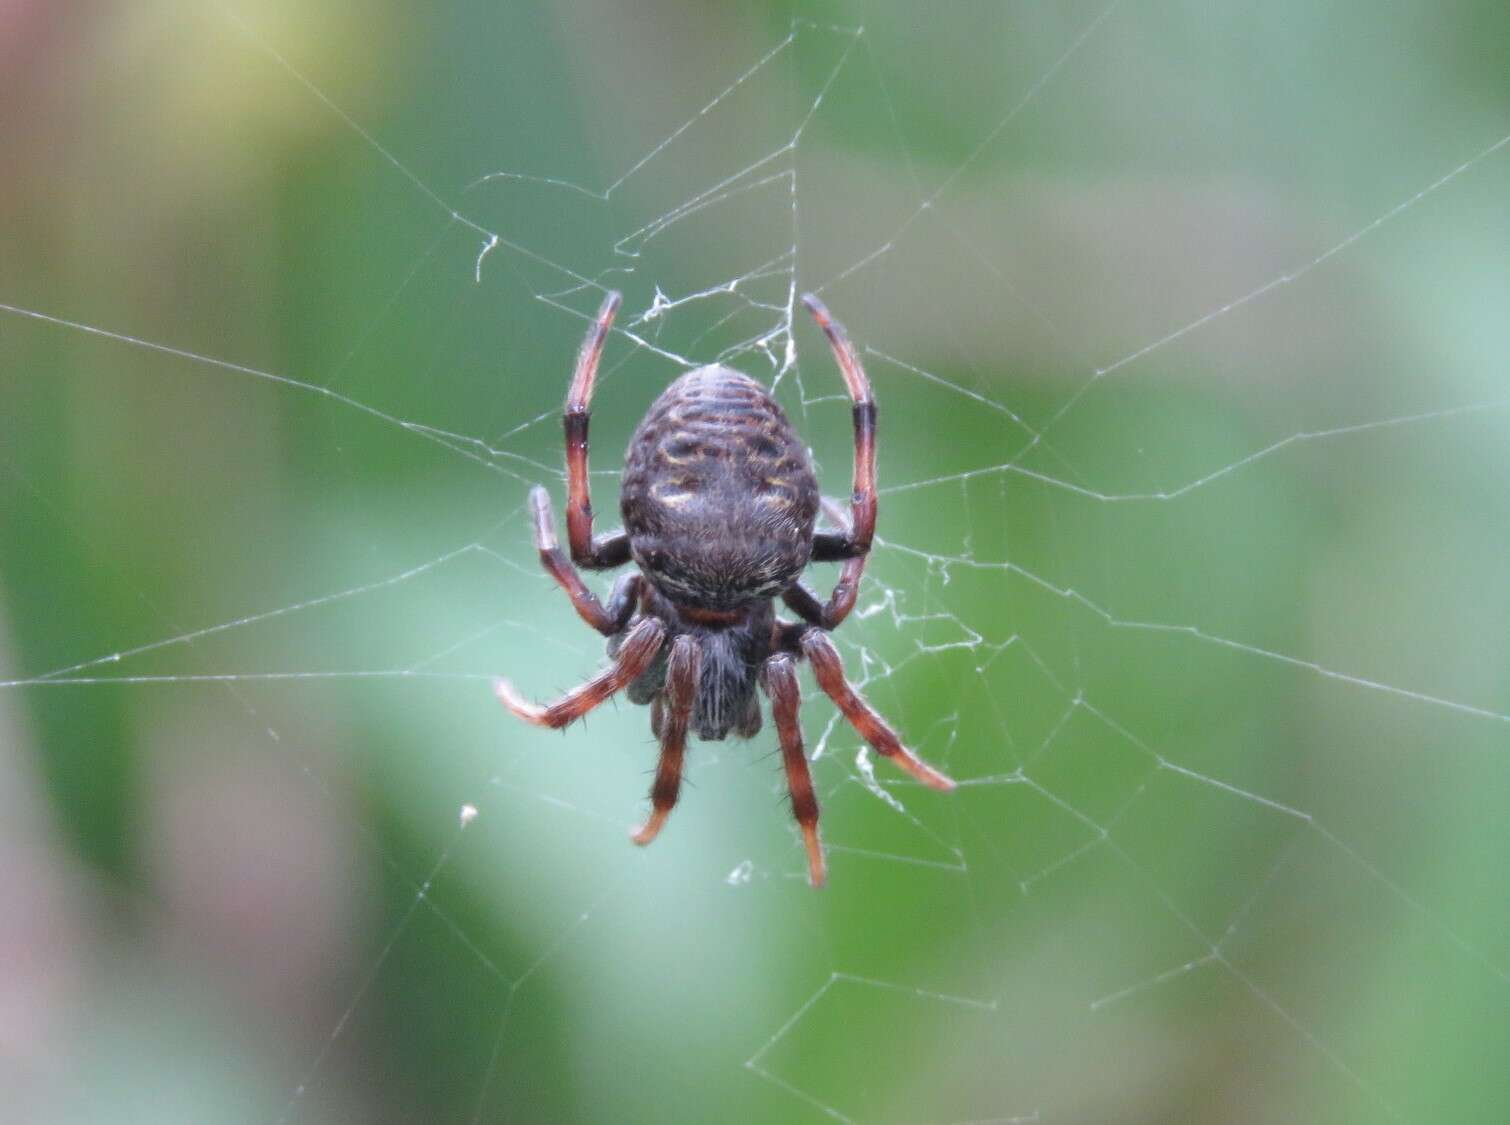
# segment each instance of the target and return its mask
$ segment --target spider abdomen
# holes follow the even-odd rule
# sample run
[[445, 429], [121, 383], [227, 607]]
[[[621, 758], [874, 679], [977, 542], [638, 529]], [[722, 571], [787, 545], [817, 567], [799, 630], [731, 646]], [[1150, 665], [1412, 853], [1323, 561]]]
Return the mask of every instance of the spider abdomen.
[[711, 365], [683, 374], [653, 403], [630, 441], [621, 490], [621, 509], [633, 557], [650, 581], [677, 604], [724, 611], [777, 595], [793, 583], [809, 561], [819, 494], [808, 454], [779, 406], [760, 383], [725, 366]]

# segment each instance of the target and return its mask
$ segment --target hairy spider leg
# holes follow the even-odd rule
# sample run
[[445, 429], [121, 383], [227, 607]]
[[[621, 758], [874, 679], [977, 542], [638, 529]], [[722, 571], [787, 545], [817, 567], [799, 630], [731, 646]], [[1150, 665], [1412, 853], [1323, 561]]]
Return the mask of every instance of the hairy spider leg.
[[818, 532], [814, 537], [812, 557], [813, 561], [843, 561], [840, 576], [826, 604], [799, 582], [782, 594], [787, 605], [810, 623], [832, 631], [850, 614], [858, 596], [859, 584], [873, 539], [878, 506], [876, 494], [876, 435], [877, 413], [869, 381], [848, 336], [817, 297], [809, 293], [801, 299], [827, 337], [853, 403], [854, 459], [850, 517], [848, 529], [838, 532]]
[[688, 728], [694, 705], [702, 654], [695, 638], [687, 633], [673, 639], [664, 691], [665, 707], [655, 725], [660, 737], [660, 758], [651, 791], [652, 812], [646, 822], [630, 835], [636, 845], [646, 846], [656, 838], [677, 801], [680, 788]]
[[567, 693], [551, 704], [542, 706], [525, 701], [506, 679], [500, 678], [494, 681], [495, 694], [510, 711], [522, 719], [537, 725], [560, 728], [583, 716], [626, 687], [647, 669], [662, 646], [667, 629], [657, 618], [646, 618], [638, 623], [625, 638], [612, 665], [597, 676]]
[[946, 792], [955, 788], [955, 782], [916, 757], [903, 746], [898, 736], [881, 717], [846, 680], [840, 654], [825, 633], [817, 629], [808, 629], [801, 637], [801, 648], [812, 664], [819, 686], [831, 698], [858, 733], [877, 751], [924, 784]]
[[800, 690], [792, 658], [783, 652], [766, 659], [762, 680], [766, 693], [770, 699], [794, 814], [803, 838], [808, 860], [809, 879], [812, 886], [821, 888], [826, 878], [826, 865], [818, 830], [819, 807], [804, 751], [803, 738], [799, 721]]
[[579, 566], [591, 569], [607, 569], [624, 564], [630, 557], [628, 536], [620, 530], [594, 543], [592, 531], [593, 519], [588, 468], [590, 405], [597, 371], [607, 338], [621, 301], [620, 293], [609, 290], [582, 344], [566, 401], [563, 418], [568, 472], [568, 496], [566, 515], [571, 558]]
[[637, 604], [643, 580], [639, 574], [622, 575], [614, 585], [606, 608], [587, 586], [558, 543], [549, 496], [544, 487], [536, 485], [531, 491], [530, 502], [533, 515], [535, 544], [543, 567], [567, 593], [573, 606], [585, 622], [605, 636], [612, 636], [626, 628]]

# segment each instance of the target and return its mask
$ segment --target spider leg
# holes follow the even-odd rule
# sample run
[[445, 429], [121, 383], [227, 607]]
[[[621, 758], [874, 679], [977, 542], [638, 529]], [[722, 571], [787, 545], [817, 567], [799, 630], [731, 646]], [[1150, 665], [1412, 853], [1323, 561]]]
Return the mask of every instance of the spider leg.
[[800, 692], [792, 656], [778, 652], [766, 660], [763, 667], [762, 683], [771, 703], [795, 818], [803, 836], [808, 862], [810, 884], [821, 888], [826, 878], [825, 859], [818, 831], [819, 808], [805, 755], [799, 718]]
[[494, 684], [495, 693], [503, 704], [518, 717], [537, 725], [560, 728], [585, 715], [632, 682], [649, 667], [664, 641], [665, 627], [657, 618], [645, 618], [629, 632], [610, 667], [549, 705], [543, 706], [530, 703], [522, 698], [506, 679], [499, 678]]
[[818, 683], [825, 693], [830, 696], [853, 727], [874, 749], [924, 784], [936, 789], [947, 791], [955, 788], [955, 782], [916, 757], [903, 746], [898, 736], [881, 717], [855, 690], [847, 681], [839, 653], [827, 635], [819, 629], [809, 629], [801, 638], [801, 648], [812, 664]]
[[811, 558], [815, 562], [842, 561], [852, 557], [853, 549], [850, 537], [852, 523], [849, 514], [834, 497], [822, 496], [820, 503], [820, 511], [837, 530], [821, 530], [815, 533]]
[[533, 514], [535, 542], [543, 567], [566, 592], [579, 615], [592, 627], [606, 636], [621, 632], [628, 624], [637, 603], [642, 581], [639, 575], [624, 575], [616, 582], [606, 609], [595, 594], [587, 588], [578, 572], [560, 548], [556, 534], [549, 496], [543, 487], [537, 486], [531, 491], [530, 502]]
[[[813, 557], [817, 561], [845, 561], [838, 582], [817, 617], [793, 602], [791, 590], [784, 597], [793, 609], [824, 629], [833, 629], [852, 611], [874, 533], [877, 511], [875, 479], [877, 413], [870, 384], [856, 352], [841, 326], [833, 320], [825, 306], [811, 293], [801, 299], [827, 337], [853, 402], [854, 450], [853, 482], [849, 527], [843, 532], [822, 532], [815, 536]], [[816, 598], [809, 593], [806, 600], [817, 604]]]
[[593, 518], [588, 471], [590, 405], [597, 371], [607, 337], [621, 301], [621, 294], [609, 290], [580, 349], [563, 416], [568, 474], [568, 499], [566, 513], [571, 558], [577, 565], [591, 569], [604, 569], [624, 564], [630, 557], [628, 538], [621, 531], [594, 542], [592, 531]]
[[797, 582], [782, 593], [784, 603], [810, 625], [823, 629], [832, 629], [837, 622], [832, 622], [823, 602], [804, 584]]
[[800, 659], [804, 654], [801, 645], [802, 638], [810, 626], [801, 622], [791, 622], [781, 618], [775, 618], [772, 629], [771, 651], [788, 653]]
[[695, 700], [701, 653], [694, 636], [682, 633], [673, 640], [668, 665], [664, 696], [665, 704], [657, 728], [660, 744], [660, 756], [656, 776], [651, 789], [652, 812], [646, 822], [630, 835], [634, 843], [644, 847], [656, 838], [677, 801], [680, 787], [687, 732]]

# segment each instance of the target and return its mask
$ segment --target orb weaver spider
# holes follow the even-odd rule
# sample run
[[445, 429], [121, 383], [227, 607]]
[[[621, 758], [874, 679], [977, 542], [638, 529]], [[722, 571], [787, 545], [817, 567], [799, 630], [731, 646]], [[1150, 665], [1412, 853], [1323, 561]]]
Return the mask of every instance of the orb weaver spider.
[[[622, 690], [633, 703], [650, 705], [651, 728], [661, 744], [649, 819], [631, 835], [642, 846], [655, 839], [677, 801], [689, 729], [702, 739], [750, 738], [762, 727], [757, 684], [770, 700], [795, 818], [804, 839], [811, 885], [822, 886], [827, 871], [818, 829], [819, 808], [804, 752], [795, 662], [807, 658], [820, 686], [867, 743], [923, 784], [946, 791], [956, 783], [906, 750], [896, 733], [846, 679], [840, 655], [828, 636], [852, 611], [876, 526], [876, 409], [868, 377], [844, 331], [814, 295], [802, 299], [828, 340], [853, 403], [854, 463], [849, 519], [840, 531], [816, 531], [820, 494], [807, 449], [764, 385], [720, 363], [700, 367], [677, 378], [650, 407], [630, 441], [619, 495], [624, 530], [594, 539], [588, 475], [589, 409], [600, 358], [621, 297], [609, 291], [581, 348], [564, 408], [569, 559], [558, 543], [549, 495], [540, 485], [531, 491], [534, 537], [542, 564], [587, 623], [609, 638], [610, 667], [549, 705], [530, 704], [504, 678], [495, 682], [496, 695], [512, 713], [533, 724], [562, 728]], [[808, 562], [842, 562], [836, 587], [824, 602], [799, 580]], [[607, 570], [633, 562], [639, 571], [618, 579], [605, 605], [586, 585], [576, 569]], [[772, 604], [778, 595], [801, 621], [779, 619]]]

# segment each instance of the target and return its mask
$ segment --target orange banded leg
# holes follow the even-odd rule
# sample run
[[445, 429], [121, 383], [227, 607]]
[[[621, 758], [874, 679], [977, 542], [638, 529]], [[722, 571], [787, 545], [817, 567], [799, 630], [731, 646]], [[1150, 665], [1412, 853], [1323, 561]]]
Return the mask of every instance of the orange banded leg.
[[631, 838], [636, 845], [647, 845], [656, 838], [677, 801], [680, 787], [688, 728], [694, 705], [700, 662], [700, 650], [694, 637], [683, 633], [674, 639], [669, 657], [664, 695], [665, 704], [656, 726], [661, 745], [658, 767], [651, 791], [652, 812], [646, 822], [632, 833]]
[[568, 476], [568, 497], [566, 512], [570, 553], [577, 565], [596, 570], [624, 564], [630, 557], [628, 539], [621, 532], [594, 543], [592, 531], [593, 518], [588, 467], [590, 405], [597, 371], [609, 331], [621, 301], [621, 294], [609, 290], [580, 349], [563, 416]]
[[617, 581], [606, 609], [595, 594], [586, 587], [580, 575], [560, 547], [557, 539], [549, 495], [543, 487], [537, 485], [531, 492], [530, 501], [533, 517], [535, 542], [543, 567], [566, 592], [579, 615], [591, 626], [607, 637], [619, 632], [627, 626], [637, 603], [642, 580], [638, 575], [626, 575]]
[[843, 329], [816, 296], [808, 294], [801, 299], [827, 337], [853, 403], [854, 459], [849, 528], [843, 533], [821, 532], [815, 536], [813, 557], [817, 561], [844, 561], [839, 580], [827, 603], [819, 603], [814, 595], [796, 586], [807, 597], [795, 601], [793, 592], [783, 595], [789, 606], [813, 623], [831, 631], [848, 616], [855, 604], [864, 567], [874, 536], [877, 513], [876, 480], [876, 436], [877, 414], [870, 383], [856, 352]]
[[916, 757], [903, 746], [898, 736], [880, 716], [854, 689], [847, 681], [839, 653], [827, 636], [818, 629], [810, 629], [801, 639], [802, 650], [812, 663], [818, 683], [824, 692], [830, 696], [852, 726], [874, 749], [924, 784], [936, 789], [947, 791], [955, 788], [955, 782]]
[[826, 880], [826, 865], [818, 830], [819, 808], [805, 754], [799, 718], [800, 690], [792, 657], [780, 652], [766, 660], [764, 667], [763, 685], [771, 703], [795, 818], [802, 833], [808, 861], [810, 884], [820, 888]]
[[495, 693], [503, 704], [518, 717], [537, 725], [560, 728], [583, 716], [626, 687], [649, 667], [664, 642], [665, 626], [656, 618], [646, 618], [633, 628], [624, 640], [612, 665], [597, 676], [569, 692], [553, 703], [544, 706], [530, 703], [522, 698], [506, 679], [500, 678], [494, 682]]

